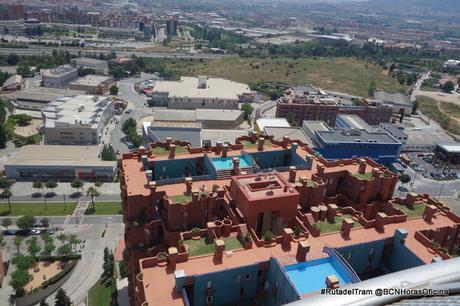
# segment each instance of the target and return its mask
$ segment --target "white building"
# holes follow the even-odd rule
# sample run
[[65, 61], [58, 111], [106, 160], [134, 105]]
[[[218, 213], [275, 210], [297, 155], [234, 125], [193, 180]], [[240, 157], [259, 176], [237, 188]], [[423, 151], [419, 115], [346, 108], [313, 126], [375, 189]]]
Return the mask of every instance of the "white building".
[[159, 81], [154, 84], [151, 103], [155, 106], [166, 106], [173, 109], [194, 109], [203, 108], [226, 109], [238, 109], [239, 102], [251, 102], [254, 96], [248, 85], [219, 78], [209, 78], [204, 75], [199, 77], [183, 77], [178, 81]]
[[110, 97], [106, 97], [86, 95], [80, 95], [72, 97], [60, 97], [51, 102], [41, 110], [44, 123], [44, 144], [86, 144], [98, 144], [102, 136], [104, 128], [113, 116], [114, 112], [112, 100]]
[[69, 65], [63, 65], [55, 68], [49, 69], [42, 72], [42, 83], [44, 87], [61, 88], [66, 88], [68, 84], [78, 78], [78, 73], [77, 69]]

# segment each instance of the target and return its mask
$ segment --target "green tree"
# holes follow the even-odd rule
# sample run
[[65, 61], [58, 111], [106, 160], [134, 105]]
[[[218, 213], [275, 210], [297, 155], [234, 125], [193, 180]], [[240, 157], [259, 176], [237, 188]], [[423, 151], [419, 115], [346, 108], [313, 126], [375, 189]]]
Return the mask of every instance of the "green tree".
[[26, 114], [17, 114], [19, 115], [14, 115], [14, 119], [15, 119], [17, 124], [20, 126], [27, 126], [29, 125], [31, 120], [32, 120], [32, 117]]
[[411, 177], [407, 174], [401, 174], [399, 177], [399, 179], [403, 185], [411, 181]]
[[9, 181], [6, 177], [1, 177], [0, 180], [0, 188], [4, 189], [7, 188], [11, 187], [13, 183], [10, 179]]
[[118, 265], [120, 276], [122, 278], [126, 278], [128, 274], [126, 262], [123, 260], [121, 261], [120, 261]]
[[18, 253], [20, 253], [20, 250], [19, 250], [21, 243], [22, 245], [23, 238], [22, 236], [16, 235], [13, 242], [14, 242], [14, 244], [16, 247]]
[[113, 161], [117, 160], [117, 157], [115, 152], [112, 146], [110, 145], [104, 145], [101, 152], [101, 159], [104, 161]]
[[49, 304], [45, 301], [47, 300], [42, 300], [39, 305], [40, 306], [49, 306]]
[[52, 254], [52, 253], [56, 248], [55, 244], [52, 242], [49, 242], [45, 243], [44, 247], [44, 251], [47, 256], [48, 254], [48, 256]]
[[368, 96], [371, 97], [373, 96], [375, 91], [376, 91], [377, 85], [375, 81], [371, 81], [371, 82], [368, 89]]
[[104, 253], [103, 272], [104, 270], [103, 275], [108, 278], [109, 277], [113, 277], [115, 273], [115, 269], [114, 264], [115, 264], [113, 252], [109, 251], [107, 247], [104, 249]]
[[60, 233], [59, 235], [58, 233], [57, 239], [60, 241], [61, 245], [64, 244], [64, 243], [68, 238], [66, 234], [62, 233]]
[[72, 248], [73, 251], [75, 249], [77, 244], [80, 243], [80, 238], [79, 240], [76, 234], [70, 234], [68, 238], [68, 241]]
[[84, 186], [84, 182], [80, 179], [76, 178], [71, 182], [71, 187], [77, 189], [77, 193], [78, 192], [80, 191], [78, 190]]
[[62, 256], [64, 256], [68, 255], [72, 252], [72, 248], [70, 244], [68, 243], [62, 245], [57, 249], [57, 253]]
[[10, 189], [11, 188], [5, 188], [1, 194], [1, 197], [5, 199], [7, 199], [8, 203], [9, 210], [11, 213], [11, 203], [10, 198], [12, 197], [12, 193]]
[[12, 259], [12, 263], [16, 266], [17, 269], [23, 270], [27, 270], [34, 266], [35, 260], [32, 256], [23, 255], [21, 254], [17, 254], [19, 255], [15, 255]]
[[444, 92], [449, 93], [452, 91], [453, 91], [454, 87], [454, 83], [452, 81], [448, 81], [444, 83], [441, 87], [441, 88]]
[[111, 73], [114, 79], [117, 80], [118, 80], [124, 77], [125, 73], [122, 67], [118, 66], [116, 68], [115, 66]]
[[23, 77], [27, 77], [32, 75], [32, 73], [30, 67], [27, 65], [19, 65], [17, 69], [17, 74], [21, 75]]
[[132, 118], [128, 118], [123, 124], [122, 126], [122, 130], [126, 135], [130, 133], [131, 131], [136, 130], [137, 126], [136, 120]]
[[0, 148], [2, 149], [6, 147], [7, 141], [7, 135], [6, 130], [3, 124], [4, 123], [0, 123]]
[[241, 108], [241, 109], [244, 113], [244, 118], [246, 121], [250, 121], [252, 112], [253, 112], [253, 106], [249, 103], [244, 103]]
[[94, 187], [89, 187], [87, 190], [87, 196], [88, 194], [91, 198], [93, 211], [94, 210], [95, 212], [95, 206], [94, 197], [99, 195], [99, 194], [96, 188]]
[[55, 297], [55, 306], [70, 306], [72, 305], [72, 301], [70, 299], [67, 295], [66, 291], [64, 289], [60, 288], [57, 292], [56, 296]]
[[40, 235], [40, 236], [42, 240], [45, 244], [51, 242], [53, 242], [53, 238], [49, 233], [45, 232]]
[[38, 181], [34, 181], [32, 187], [36, 189], [40, 189], [41, 191], [45, 206], [45, 209], [47, 209], [47, 204], [45, 194], [45, 184], [40, 180], [36, 180]]
[[114, 83], [110, 88], [109, 91], [110, 89], [110, 94], [113, 95], [118, 95], [119, 89]]
[[22, 289], [31, 279], [32, 278], [30, 274], [25, 270], [21, 270], [19, 269], [14, 271], [11, 275], [11, 279], [10, 284], [14, 289], [18, 291]]
[[34, 216], [28, 215], [24, 215], [16, 220], [16, 224], [18, 228], [23, 229], [23, 230], [32, 228], [36, 222], [36, 218]]
[[13, 53], [12, 53], [7, 57], [7, 61], [8, 65], [9, 65], [13, 66], [18, 64], [19, 60], [19, 56], [17, 54]]
[[12, 220], [9, 218], [4, 218], [3, 220], [2, 218], [1, 224], [7, 231], [8, 227], [12, 225]]
[[27, 246], [27, 250], [29, 254], [35, 258], [37, 254], [41, 251], [41, 248], [39, 244], [38, 243], [38, 238], [36, 237], [32, 237], [26, 242]]

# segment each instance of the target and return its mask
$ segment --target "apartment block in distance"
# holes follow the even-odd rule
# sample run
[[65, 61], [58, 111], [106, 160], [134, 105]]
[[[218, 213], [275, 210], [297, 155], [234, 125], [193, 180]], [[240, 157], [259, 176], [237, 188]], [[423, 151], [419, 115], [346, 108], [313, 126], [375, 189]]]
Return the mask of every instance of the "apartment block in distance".
[[44, 123], [44, 144], [63, 144], [72, 145], [77, 144], [81, 145], [98, 144], [102, 136], [103, 130], [114, 114], [114, 110], [111, 97], [107, 97], [87, 95], [79, 95], [71, 97], [61, 97], [51, 102], [41, 110]]
[[[238, 138], [232, 146], [220, 143], [213, 147], [193, 148], [186, 142], [169, 138], [164, 142], [158, 142], [123, 155], [119, 163], [123, 218], [125, 225], [125, 242], [124, 259], [127, 263], [130, 305], [136, 306], [155, 305], [250, 305], [277, 306], [300, 300], [308, 300], [319, 296], [321, 288], [339, 288], [358, 283], [379, 282], [379, 275], [389, 276], [396, 272], [429, 264], [433, 261], [449, 260], [460, 240], [457, 224], [460, 220], [447, 206], [429, 196], [410, 193], [404, 198], [392, 198], [399, 175], [368, 158], [327, 161], [302, 142], [293, 142], [287, 136], [278, 141], [253, 134]], [[433, 249], [431, 240], [443, 248]]]

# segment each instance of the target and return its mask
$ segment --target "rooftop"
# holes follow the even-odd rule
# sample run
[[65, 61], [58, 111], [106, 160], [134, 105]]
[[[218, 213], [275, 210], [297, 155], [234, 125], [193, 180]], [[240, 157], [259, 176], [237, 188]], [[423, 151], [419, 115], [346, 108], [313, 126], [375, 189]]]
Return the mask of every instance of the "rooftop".
[[155, 111], [154, 116], [154, 121], [208, 121], [212, 120], [229, 121], [236, 121], [243, 113], [239, 110], [229, 110], [225, 109], [221, 110], [217, 109], [208, 109], [186, 110], [179, 110], [166, 109]]
[[234, 82], [226, 79], [216, 78], [207, 78], [205, 84], [205, 88], [199, 88], [199, 78], [195, 77], [181, 77], [180, 81], [157, 81], [153, 88], [153, 92], [169, 93], [169, 97], [188, 98], [198, 98], [219, 99], [238, 100], [240, 95], [251, 92], [250, 88], [245, 84]]
[[287, 120], [288, 119], [282, 118], [259, 118], [261, 119], [257, 119], [256, 123], [260, 130], [261, 131], [262, 131], [267, 127], [291, 127], [291, 126]]
[[93, 64], [107, 64], [107, 61], [103, 60], [96, 59], [92, 58], [83, 57], [79, 57], [72, 60], [80, 64], [86, 64], [84, 63]]
[[28, 145], [22, 147], [14, 154], [8, 157], [7, 165], [18, 165], [22, 166], [27, 165], [47, 165], [51, 166], [55, 165], [76, 166], [115, 166], [117, 161], [102, 161], [97, 157], [98, 153], [98, 146], [72, 146], [58, 145], [60, 146], [52, 145]]
[[54, 68], [48, 69], [42, 72], [42, 76], [49, 77], [59, 77], [72, 73], [76, 73], [77, 71], [77, 69], [69, 65], [63, 65]]
[[294, 140], [293, 141], [297, 140], [301, 141], [305, 144], [309, 145], [310, 147], [314, 146], [311, 140], [305, 133], [301, 128], [295, 127], [265, 127], [264, 132], [266, 135], [273, 136], [275, 140], [281, 141], [282, 140], [284, 136], [288, 136], [290, 140]]
[[13, 85], [17, 83], [21, 83], [22, 81], [22, 76], [17, 74], [10, 77], [5, 81], [3, 85], [4, 87]]
[[19, 91], [17, 91], [8, 95], [11, 99], [33, 101], [47, 103], [53, 100], [63, 96], [73, 96], [83, 94], [85, 93], [83, 91], [63, 89], [54, 88], [38, 87], [29, 87]]
[[458, 142], [450, 142], [448, 143], [438, 143], [437, 145], [441, 148], [447, 152], [452, 153], [460, 153], [460, 143]]
[[374, 92], [374, 99], [382, 101], [387, 103], [394, 104], [399, 104], [411, 106], [412, 104], [408, 96], [404, 94], [398, 93], [390, 93], [382, 91], [378, 91]]
[[69, 84], [70, 86], [74, 85], [93, 86], [98, 86], [104, 83], [109, 84], [107, 83], [112, 83], [112, 77], [107, 76], [95, 75], [86, 75], [86, 76], [78, 78], [78, 79], [74, 81]]
[[94, 128], [98, 126], [101, 120], [103, 112], [111, 105], [112, 101], [110, 97], [87, 95], [77, 95], [79, 96], [67, 97], [61, 97], [50, 102], [46, 107], [42, 109], [42, 113], [45, 117], [45, 128], [80, 126], [90, 126]]

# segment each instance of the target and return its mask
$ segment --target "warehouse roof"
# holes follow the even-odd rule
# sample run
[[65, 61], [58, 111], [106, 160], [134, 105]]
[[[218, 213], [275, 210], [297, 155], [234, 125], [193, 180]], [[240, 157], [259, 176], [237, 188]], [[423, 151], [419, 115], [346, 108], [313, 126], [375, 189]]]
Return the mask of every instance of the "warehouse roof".
[[38, 87], [30, 87], [23, 90], [14, 92], [8, 95], [9, 98], [15, 100], [30, 101], [34, 101], [38, 102], [47, 103], [62, 96], [72, 96], [81, 94], [85, 93], [83, 91], [63, 89], [54, 88]]
[[160, 92], [169, 93], [169, 97], [203, 98], [210, 99], [219, 99], [238, 100], [240, 95], [244, 93], [250, 93], [251, 91], [248, 85], [220, 78], [207, 78], [205, 84], [205, 88], [199, 88], [199, 78], [193, 77], [181, 77], [180, 81], [157, 81], [153, 88], [153, 92]]
[[393, 104], [412, 105], [412, 104], [408, 96], [404, 94], [398, 93], [390, 93], [382, 91], [376, 91], [374, 94], [374, 99], [382, 101], [388, 103]]
[[47, 166], [106, 166], [111, 167], [116, 165], [116, 161], [103, 161], [98, 158], [98, 146], [68, 146], [58, 145], [28, 145], [22, 147], [16, 152], [8, 158], [7, 165], [13, 165], [22, 166], [26, 165]]

